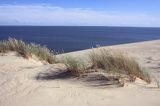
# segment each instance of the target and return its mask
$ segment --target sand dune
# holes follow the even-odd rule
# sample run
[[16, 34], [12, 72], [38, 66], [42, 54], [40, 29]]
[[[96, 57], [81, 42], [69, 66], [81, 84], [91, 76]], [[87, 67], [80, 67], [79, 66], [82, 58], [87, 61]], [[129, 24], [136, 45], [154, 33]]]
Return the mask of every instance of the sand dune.
[[[124, 87], [114, 87], [112, 88], [96, 86], [87, 86], [92, 82], [87, 82], [80, 79], [74, 78], [76, 77], [67, 76], [67, 73], [61, 75], [61, 71], [66, 69], [63, 64], [44, 64], [39, 61], [31, 59], [28, 60], [23, 58], [14, 52], [4, 54], [0, 54], [0, 106], [108, 106], [159, 106], [160, 104], [159, 97], [160, 99], [160, 90], [157, 86], [156, 82], [153, 80], [152, 84], [147, 84], [141, 80], [137, 79], [134, 83], [126, 83]], [[151, 41], [136, 43], [120, 45], [115, 46], [105, 47], [106, 48], [120, 49], [135, 57], [140, 64], [144, 67], [155, 77], [156, 77], [157, 81], [160, 81], [160, 40]], [[70, 55], [81, 58], [84, 58], [85, 56], [90, 50], [81, 51], [59, 55], [61, 56]]]

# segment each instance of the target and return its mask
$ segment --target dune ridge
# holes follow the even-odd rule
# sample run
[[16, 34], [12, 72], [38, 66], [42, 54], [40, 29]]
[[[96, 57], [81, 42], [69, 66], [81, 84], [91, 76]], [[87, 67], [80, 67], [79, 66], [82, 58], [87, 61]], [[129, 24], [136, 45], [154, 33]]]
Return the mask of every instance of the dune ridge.
[[[151, 84], [146, 84], [143, 80], [138, 79], [133, 83], [125, 83], [124, 87], [118, 88], [109, 88], [101, 87], [85, 86], [87, 85], [85, 81], [81, 81], [76, 78], [65, 75], [57, 74], [62, 71], [66, 68], [63, 64], [45, 64], [37, 60], [31, 59], [27, 60], [20, 56], [16, 52], [2, 53], [0, 55], [0, 88], [1, 86], [0, 93], [0, 106], [44, 106], [44, 105], [49, 106], [91, 106], [95, 106], [99, 105], [104, 106], [108, 105], [111, 106], [144, 106], [156, 106], [160, 105], [160, 100], [159, 102], [160, 95], [160, 91], [158, 87], [157, 89], [157, 84], [160, 80], [160, 73], [159, 75], [160, 67], [160, 40], [156, 40], [154, 41], [150, 41], [135, 43], [103, 47], [101, 48], [109, 48], [122, 50], [127, 52], [127, 54], [131, 55], [143, 66], [150, 72], [153, 77], [154, 75], [153, 81]], [[83, 59], [85, 59], [86, 54], [91, 50], [85, 50], [81, 51], [58, 55], [59, 59], [60, 58], [66, 55], [69, 55]], [[154, 79], [156, 77], [157, 83]], [[88, 83], [92, 82], [87, 82]]]

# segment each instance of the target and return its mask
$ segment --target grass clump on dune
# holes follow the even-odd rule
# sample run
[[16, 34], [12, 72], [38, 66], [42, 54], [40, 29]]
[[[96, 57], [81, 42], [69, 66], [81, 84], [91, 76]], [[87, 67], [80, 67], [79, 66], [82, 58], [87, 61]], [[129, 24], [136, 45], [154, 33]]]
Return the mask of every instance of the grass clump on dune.
[[97, 72], [97, 70], [101, 70], [99, 71], [105, 74], [108, 75], [112, 78], [110, 75], [114, 75], [112, 76], [114, 77], [118, 76], [117, 77], [125, 80], [128, 79], [129, 81], [133, 81], [137, 78], [139, 78], [147, 82], [148, 83], [152, 82], [151, 81], [149, 74], [143, 70], [140, 66], [133, 58], [129, 57], [123, 53], [119, 51], [114, 51], [114, 50], [98, 48], [99, 49], [94, 49], [93, 51], [88, 54], [90, 55], [86, 58], [89, 58], [89, 64], [88, 64], [77, 58], [69, 57], [65, 58], [64, 62], [68, 70], [69, 71], [73, 74], [79, 76], [82, 74], [88, 73]]
[[136, 77], [137, 77], [147, 82], [148, 83], [152, 82], [151, 81], [149, 74], [142, 69], [139, 65], [133, 58], [129, 57], [123, 53], [117, 50], [117, 51], [109, 49], [105, 49], [99, 48], [92, 50], [89, 55], [87, 55], [89, 59], [89, 62], [87, 63], [78, 58], [74, 58], [70, 56], [66, 57], [68, 58], [63, 58], [61, 61], [56, 59], [55, 54], [52, 50], [50, 50], [44, 46], [41, 46], [33, 43], [29, 44], [26, 43], [21, 40], [17, 40], [13, 38], [9, 38], [8, 40], [0, 41], [0, 53], [5, 53], [11, 51], [15, 51], [22, 55], [23, 57], [28, 58], [35, 56], [40, 60], [45, 61], [51, 64], [53, 63], [60, 62], [65, 64], [67, 68], [67, 71], [71, 72], [73, 75], [80, 76], [85, 73], [88, 73], [95, 72], [95, 70], [97, 70], [101, 69], [101, 72], [105, 74], [105, 73], [114, 75], [127, 76], [127, 79], [128, 77], [130, 81], [134, 81]]
[[44, 46], [41, 46], [33, 43], [29, 44], [26, 43], [21, 40], [17, 40], [13, 38], [9, 38], [8, 40], [0, 41], [0, 53], [5, 53], [11, 51], [15, 51], [22, 55], [23, 57], [28, 58], [33, 56], [33, 55], [37, 57], [40, 60], [45, 61], [49, 63], [55, 63], [56, 61], [54, 54], [55, 53]]
[[68, 71], [72, 73], [74, 75], [79, 76], [85, 72], [86, 68], [86, 67], [83, 61], [79, 59], [69, 56], [67, 57], [63, 60], [65, 65], [66, 65]]
[[130, 79], [133, 80], [137, 77], [147, 82], [148, 83], [152, 82], [151, 81], [150, 77], [148, 73], [143, 71], [141, 67], [139, 65], [133, 58], [129, 57], [121, 52], [120, 51], [116, 51], [108, 49], [109, 50], [99, 48], [95, 50], [94, 50], [89, 54], [89, 58], [92, 65], [92, 68], [95, 69], [103, 69], [105, 72], [110, 73], [116, 73], [125, 75], [129, 76]]

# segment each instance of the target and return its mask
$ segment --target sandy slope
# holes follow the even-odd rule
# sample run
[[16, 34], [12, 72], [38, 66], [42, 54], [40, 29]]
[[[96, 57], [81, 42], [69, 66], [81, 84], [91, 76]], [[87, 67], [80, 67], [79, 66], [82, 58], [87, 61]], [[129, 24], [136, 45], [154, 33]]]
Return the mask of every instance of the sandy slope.
[[[126, 84], [125, 87], [119, 88], [107, 88], [87, 86], [88, 83], [79, 80], [75, 78], [71, 78], [66, 75], [60, 74], [58, 73], [66, 69], [62, 64], [55, 65], [51, 65], [47, 64], [45, 65], [38, 61], [30, 59], [31, 60], [27, 60], [17, 55], [16, 53], [12, 52], [13, 53], [0, 54], [0, 106], [108, 106], [160, 106], [160, 90], [156, 88], [155, 82], [149, 85], [142, 81], [138, 80], [134, 83], [130, 84]], [[112, 46], [111, 48], [121, 49], [125, 51], [129, 54], [135, 56], [135, 57], [141, 65], [146, 67], [146, 69], [160, 81], [160, 40], [155, 41], [145, 42], [140, 43], [128, 44], [116, 46]], [[70, 55], [77, 56], [84, 58], [84, 55], [88, 53], [88, 50], [82, 51], [70, 53]]]

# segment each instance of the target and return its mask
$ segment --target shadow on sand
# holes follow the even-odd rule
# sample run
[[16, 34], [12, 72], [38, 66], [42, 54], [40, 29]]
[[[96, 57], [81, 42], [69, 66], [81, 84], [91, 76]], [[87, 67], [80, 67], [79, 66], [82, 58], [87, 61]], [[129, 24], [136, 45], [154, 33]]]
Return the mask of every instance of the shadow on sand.
[[37, 80], [52, 80], [59, 79], [63, 80], [64, 79], [69, 79], [77, 77], [72, 75], [71, 74], [69, 71], [63, 70], [59, 70], [59, 72], [55, 71], [49, 71], [45, 73], [39, 73], [36, 77]]
[[114, 78], [108, 77], [108, 78], [102, 74], [98, 73], [95, 73], [85, 74], [79, 77], [73, 75], [68, 71], [66, 70], [56, 69], [56, 71], [54, 70], [55, 71], [51, 70], [48, 70], [48, 71], [44, 73], [45, 72], [37, 73], [39, 74], [35, 77], [37, 81], [38, 80], [58, 80], [56, 79], [61, 80], [70, 80], [76, 83], [81, 83], [85, 85], [86, 86], [100, 88], [98, 87], [102, 88], [106, 88], [121, 87], [124, 85], [120, 83], [119, 80], [120, 79]]

